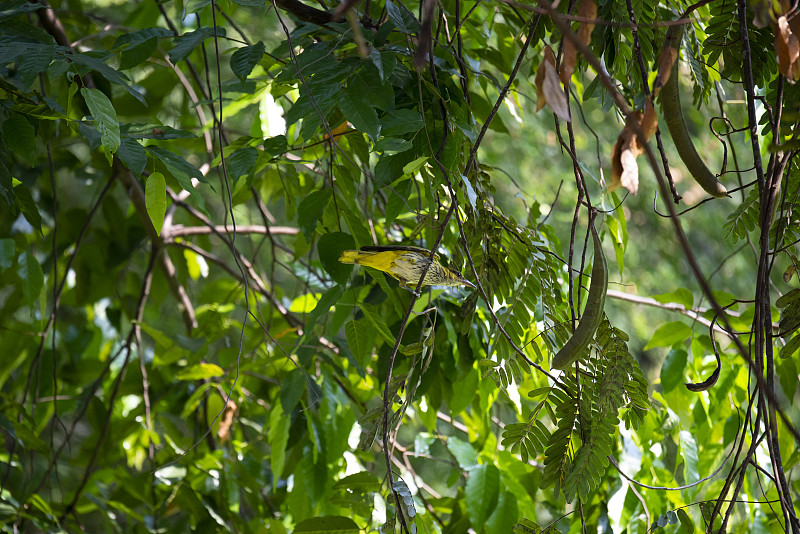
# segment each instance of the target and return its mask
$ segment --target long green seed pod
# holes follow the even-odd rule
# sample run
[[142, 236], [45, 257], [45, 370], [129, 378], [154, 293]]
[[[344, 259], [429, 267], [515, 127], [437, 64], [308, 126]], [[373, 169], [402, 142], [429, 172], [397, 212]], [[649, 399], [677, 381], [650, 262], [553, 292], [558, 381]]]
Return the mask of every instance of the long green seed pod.
[[[696, 182], [707, 192], [711, 195], [718, 198], [727, 196], [727, 190], [707, 167], [697, 151], [691, 139], [682, 111], [679, 94], [678, 71], [679, 60], [675, 59], [672, 72], [661, 91], [661, 99], [662, 111], [669, 131], [681, 159]], [[673, 46], [678, 47], [680, 43], [680, 34], [678, 34]]]
[[570, 366], [582, 355], [586, 352], [603, 317], [603, 312], [608, 283], [608, 269], [607, 262], [599, 235], [592, 220], [591, 229], [593, 241], [593, 260], [592, 277], [585, 309], [579, 323], [572, 336], [558, 353], [554, 357], [550, 366], [554, 369], [564, 370]]

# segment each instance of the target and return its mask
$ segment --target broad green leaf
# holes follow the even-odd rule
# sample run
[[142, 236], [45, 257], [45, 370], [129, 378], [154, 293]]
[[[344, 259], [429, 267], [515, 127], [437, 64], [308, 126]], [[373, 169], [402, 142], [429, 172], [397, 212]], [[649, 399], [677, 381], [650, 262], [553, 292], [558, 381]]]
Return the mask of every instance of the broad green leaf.
[[184, 130], [174, 128], [166, 125], [146, 123], [129, 123], [121, 125], [121, 136], [136, 139], [157, 139], [161, 140], [174, 139], [189, 139], [198, 137], [194, 133]]
[[377, 329], [377, 332], [389, 346], [394, 346], [396, 339], [389, 329], [385, 322], [376, 308], [368, 303], [360, 303], [360, 307], [368, 321], [372, 324], [373, 327]]
[[371, 48], [370, 53], [370, 58], [377, 69], [382, 82], [388, 80], [395, 68], [397, 61], [393, 52], [385, 51], [380, 51], [375, 48]]
[[[201, 45], [204, 40], [214, 36], [214, 28], [206, 27], [202, 27], [194, 31], [186, 33], [174, 39], [174, 46], [169, 53], [169, 58], [172, 63], [175, 64], [184, 59], [196, 48]], [[218, 37], [225, 37], [225, 26], [219, 26], [216, 28]]]
[[386, 115], [382, 120], [381, 135], [388, 137], [397, 137], [416, 132], [420, 130], [425, 124], [421, 115], [418, 111], [409, 109], [398, 109]]
[[426, 156], [422, 156], [409, 163], [403, 167], [403, 173], [406, 175], [412, 175], [416, 173], [425, 163], [429, 158]]
[[333, 484], [332, 489], [348, 489], [360, 493], [380, 491], [380, 484], [373, 473], [363, 471], [345, 477]]
[[469, 470], [478, 465], [477, 453], [471, 444], [452, 436], [447, 439], [447, 447], [458, 463], [462, 470]]
[[115, 153], [120, 145], [120, 130], [116, 113], [109, 99], [100, 91], [96, 89], [82, 88], [81, 93], [85, 100], [93, 117], [96, 129], [100, 132], [102, 145], [106, 149], [110, 163], [111, 162], [110, 155]]
[[694, 298], [691, 292], [687, 289], [681, 287], [671, 292], [652, 296], [653, 298], [659, 302], [666, 304], [667, 303], [677, 303], [682, 305], [687, 309], [692, 309]]
[[680, 431], [679, 450], [684, 462], [684, 478], [687, 483], [692, 483], [700, 479], [698, 472], [698, 452], [697, 443], [692, 433], [688, 431]]
[[2, 133], [8, 147], [13, 152], [17, 154], [18, 160], [30, 166], [34, 163], [35, 148], [36, 146], [35, 139], [35, 132], [33, 127], [29, 121], [22, 115], [18, 113], [12, 113], [2, 124]]
[[408, 179], [402, 181], [395, 187], [387, 187], [387, 194], [388, 198], [386, 202], [385, 215], [385, 224], [389, 224], [393, 222], [401, 212], [409, 206], [409, 201], [412, 189], [412, 180]]
[[308, 314], [306, 322], [306, 335], [310, 335], [319, 317], [328, 312], [336, 303], [344, 291], [344, 287], [341, 285], [336, 285], [323, 293], [313, 310]]
[[409, 34], [416, 34], [419, 30], [419, 23], [414, 15], [402, 4], [396, 4], [391, 0], [387, 0], [385, 5], [388, 17], [399, 31]]
[[28, 187], [13, 178], [12, 182], [16, 205], [30, 225], [41, 234], [41, 215]]
[[685, 376], [685, 371], [688, 355], [686, 351], [681, 349], [674, 349], [669, 352], [662, 365], [660, 376], [664, 394], [667, 393], [683, 383], [688, 381]]
[[29, 88], [39, 74], [47, 69], [53, 58], [56, 47], [43, 45], [29, 48], [26, 52], [19, 57], [17, 61], [18, 74], [24, 88]]
[[147, 211], [158, 235], [160, 235], [163, 224], [167, 206], [166, 197], [166, 183], [163, 174], [154, 171], [147, 179], [145, 193], [145, 198]]
[[486, 534], [506, 534], [512, 531], [513, 526], [516, 522], [518, 517], [517, 498], [514, 494], [508, 491], [500, 493], [496, 507], [489, 517], [486, 523]]
[[345, 335], [351, 352], [358, 363], [363, 367], [365, 367], [371, 348], [368, 344], [370, 337], [368, 332], [369, 324], [367, 320], [363, 319], [357, 320], [349, 320], [345, 326]]
[[36, 305], [44, 283], [44, 276], [39, 262], [31, 252], [25, 252], [18, 257], [18, 262], [17, 275], [21, 283], [20, 287], [22, 291], [24, 299], [29, 306]]
[[7, 270], [13, 265], [15, 256], [15, 244], [13, 239], [7, 238], [2, 238], [0, 241], [0, 272]]
[[130, 49], [131, 47], [154, 39], [170, 37], [174, 36], [173, 32], [167, 28], [162, 28], [152, 27], [121, 34], [113, 43], [112, 49], [117, 50], [123, 50]]
[[357, 90], [349, 87], [340, 93], [339, 106], [344, 114], [345, 118], [358, 130], [365, 133], [374, 141], [376, 141], [380, 131], [381, 125], [375, 110]]
[[252, 147], [244, 147], [236, 150], [225, 160], [229, 179], [237, 180], [240, 177], [250, 174], [254, 167], [259, 154], [258, 150]]
[[203, 8], [211, 4], [211, 0], [188, 0], [184, 7], [184, 15], [195, 13], [199, 11]]
[[284, 414], [283, 409], [280, 402], [275, 402], [272, 406], [269, 416], [268, 438], [270, 447], [270, 464], [272, 472], [273, 490], [275, 489], [280, 478], [283, 472], [286, 455], [286, 448], [289, 436], [289, 429], [291, 420], [288, 414]]
[[472, 404], [476, 397], [475, 393], [478, 388], [480, 377], [477, 369], [473, 368], [464, 376], [458, 380], [458, 387], [454, 388], [452, 396], [449, 402], [450, 410], [451, 415], [455, 416], [460, 413]]
[[122, 70], [130, 69], [139, 65], [148, 59], [156, 50], [158, 42], [157, 38], [153, 37], [146, 40], [133, 43], [120, 52], [120, 63], [119, 68]]
[[200, 363], [194, 364], [176, 373], [175, 378], [179, 380], [185, 380], [189, 381], [196, 380], [202, 380], [224, 376], [224, 370], [217, 365], [209, 363], [201, 362]]
[[790, 339], [788, 343], [780, 349], [780, 358], [786, 359], [794, 355], [800, 348], [800, 335], [796, 335]]
[[321, 218], [324, 210], [330, 200], [332, 193], [331, 189], [321, 189], [308, 194], [301, 202], [298, 208], [298, 225], [305, 236], [306, 240], [310, 242], [318, 222]]
[[191, 178], [195, 178], [203, 183], [207, 181], [201, 172], [183, 158], [172, 152], [164, 149], [156, 145], [149, 145], [146, 148], [150, 153], [161, 161], [173, 177], [178, 181], [182, 188], [190, 192], [196, 191], [191, 182]]
[[668, 347], [686, 340], [692, 336], [692, 329], [684, 323], [677, 321], [660, 325], [644, 348], [646, 350], [657, 347]]
[[0, 4], [0, 21], [16, 16], [20, 14], [35, 11], [41, 8], [40, 4], [33, 3], [23, 0], [18, 0], [16, 1], [6, 1]]
[[230, 62], [231, 70], [240, 80], [244, 81], [249, 75], [254, 67], [262, 58], [265, 52], [265, 47], [262, 41], [258, 41], [256, 44], [239, 48], [232, 54]]
[[342, 251], [355, 248], [355, 241], [351, 235], [343, 232], [331, 232], [321, 236], [317, 245], [317, 250], [320, 260], [324, 269], [333, 279], [337, 284], [346, 284], [353, 270], [353, 266], [345, 264], [339, 262], [338, 259]]
[[147, 154], [146, 150], [140, 143], [133, 139], [123, 138], [118, 149], [116, 154], [127, 168], [137, 177], [141, 176], [147, 163]]
[[122, 85], [128, 92], [132, 96], [138, 100], [144, 105], [147, 105], [146, 101], [141, 93], [132, 88], [129, 83], [129, 79], [122, 73], [106, 64], [100, 60], [85, 54], [73, 53], [64, 58], [68, 60], [79, 64], [89, 68], [99, 73], [111, 83]]
[[480, 530], [497, 506], [500, 482], [500, 472], [493, 464], [484, 464], [477, 466], [470, 470], [465, 489], [465, 498], [467, 514], [473, 527]]
[[695, 533], [695, 528], [693, 523], [691, 519], [687, 513], [682, 507], [677, 510], [677, 515], [681, 524], [681, 532], [685, 532], [691, 534]]

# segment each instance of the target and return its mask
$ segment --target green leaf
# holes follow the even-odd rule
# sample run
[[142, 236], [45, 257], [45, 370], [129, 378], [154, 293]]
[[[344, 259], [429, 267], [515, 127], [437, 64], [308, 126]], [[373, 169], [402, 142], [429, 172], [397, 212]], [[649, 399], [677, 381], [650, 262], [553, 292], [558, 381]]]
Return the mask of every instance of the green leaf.
[[258, 150], [252, 147], [244, 147], [236, 150], [228, 157], [225, 158], [229, 178], [236, 180], [242, 176], [250, 174], [254, 167], [259, 154]]
[[157, 139], [161, 140], [176, 139], [189, 139], [198, 137], [194, 133], [187, 131], [160, 124], [144, 123], [129, 123], [121, 125], [121, 136], [136, 139]]
[[340, 93], [339, 106], [347, 120], [358, 130], [365, 133], [375, 142], [380, 132], [381, 125], [375, 110], [367, 101], [359, 91], [349, 87]]
[[136, 177], [141, 176], [147, 163], [147, 154], [146, 150], [140, 143], [133, 139], [125, 138], [121, 142], [116, 154], [122, 162]]
[[412, 175], [416, 173], [425, 163], [429, 158], [426, 156], [422, 156], [409, 163], [403, 167], [403, 171], [404, 175]]
[[449, 437], [446, 443], [448, 449], [455, 458], [461, 468], [468, 471], [478, 465], [477, 453], [471, 444], [467, 442], [454, 437]]
[[480, 377], [478, 370], [472, 367], [467, 374], [458, 381], [458, 387], [454, 388], [452, 396], [449, 402], [450, 410], [450, 414], [454, 416], [460, 413], [473, 403], [472, 402], [476, 397], [475, 393], [478, 389]]
[[13, 178], [12, 182], [16, 205], [30, 225], [41, 234], [41, 215], [28, 187], [17, 180]]
[[659, 347], [671, 346], [684, 341], [692, 336], [692, 329], [682, 322], [676, 321], [661, 325], [655, 332], [644, 348], [643, 350], [648, 350], [652, 348]]
[[248, 77], [254, 67], [261, 59], [265, 52], [265, 47], [262, 41], [258, 41], [256, 44], [239, 48], [235, 51], [231, 57], [230, 64], [233, 74], [243, 81]]
[[13, 265], [15, 256], [15, 243], [13, 239], [7, 238], [2, 238], [0, 241], [0, 272], [7, 270]]
[[96, 89], [81, 88], [81, 93], [85, 100], [93, 117], [96, 129], [100, 132], [102, 145], [106, 150], [111, 163], [110, 155], [115, 153], [120, 145], [120, 129], [116, 113], [109, 99], [100, 91]]
[[0, 4], [0, 21], [14, 17], [20, 14], [35, 11], [42, 8], [40, 4], [32, 3], [22, 0], [18, 0], [16, 1], [5, 1]]
[[298, 208], [298, 225], [303, 233], [307, 241], [310, 242], [318, 222], [321, 218], [324, 210], [330, 200], [333, 192], [329, 189], [324, 189], [315, 191], [306, 196], [301, 202]]
[[195, 178], [201, 182], [205, 183], [206, 181], [204, 176], [197, 168], [190, 164], [183, 158], [172, 152], [164, 149], [156, 145], [149, 145], [146, 148], [150, 153], [161, 161], [173, 177], [178, 181], [182, 188], [190, 192], [194, 192], [196, 190], [191, 182], [191, 178]]
[[340, 263], [338, 259], [342, 251], [355, 248], [355, 241], [351, 235], [343, 232], [331, 232], [321, 236], [317, 245], [317, 251], [323, 267], [328, 274], [330, 274], [334, 281], [339, 284], [346, 284], [354, 266]]
[[368, 303], [360, 303], [360, 307], [368, 321], [377, 329], [377, 333], [384, 339], [389, 346], [394, 346], [396, 339], [391, 333], [391, 332], [376, 308]]
[[20, 161], [30, 166], [34, 163], [35, 145], [35, 132], [33, 127], [29, 121], [22, 115], [18, 113], [12, 113], [9, 118], [2, 123], [2, 133], [8, 147], [12, 151], [17, 154]]
[[662, 365], [660, 376], [664, 394], [667, 393], [685, 381], [685, 371], [688, 355], [685, 350], [678, 349], [674, 349], [669, 352]]
[[21, 288], [25, 302], [30, 306], [34, 306], [37, 302], [44, 283], [44, 278], [40, 263], [31, 252], [26, 251], [18, 257], [18, 264], [17, 275], [21, 282], [20, 288]]
[[501, 492], [496, 507], [486, 522], [486, 534], [506, 534], [512, 531], [513, 526], [517, 520], [518, 515], [517, 502], [517, 497], [509, 491]]
[[306, 334], [309, 335], [321, 315], [328, 312], [333, 307], [344, 292], [344, 289], [342, 285], [337, 285], [326, 291], [320, 298], [315, 307], [308, 315], [306, 322]]
[[162, 173], [154, 172], [148, 178], [146, 183], [145, 196], [147, 211], [158, 235], [160, 235], [163, 224], [167, 206], [166, 195], [166, 182]]
[[500, 477], [499, 470], [492, 464], [483, 464], [470, 470], [465, 489], [465, 498], [467, 514], [474, 529], [480, 530], [496, 507], [498, 500]]
[[415, 110], [407, 109], [399, 109], [388, 114], [382, 119], [381, 134], [386, 137], [397, 137], [416, 132], [420, 130], [424, 125], [424, 121], [420, 113]]
[[694, 298], [692, 292], [685, 288], [679, 288], [671, 292], [652, 296], [655, 300], [661, 303], [677, 303], [683, 305], [687, 310], [692, 309]]
[[366, 367], [366, 363], [371, 351], [369, 344], [369, 324], [367, 320], [361, 319], [357, 320], [351, 320], [346, 323], [345, 328], [345, 334], [349, 348], [355, 359], [362, 368]]
[[[174, 46], [169, 53], [169, 58], [172, 63], [175, 64], [184, 59], [197, 47], [201, 45], [204, 40], [214, 36], [214, 28], [206, 27], [202, 27], [194, 31], [182, 35], [174, 39]], [[217, 26], [217, 33], [218, 37], [225, 37], [225, 28], [222, 26]]]
[[345, 477], [333, 484], [332, 489], [347, 489], [359, 493], [377, 492], [380, 491], [381, 486], [375, 475], [369, 472], [363, 471]]
[[800, 335], [795, 335], [787, 344], [780, 349], [780, 358], [786, 359], [790, 357], [796, 353], [800, 348]]
[[385, 51], [381, 52], [375, 48], [371, 48], [370, 53], [370, 58], [377, 70], [382, 81], [388, 80], [395, 68], [397, 62], [395, 54], [393, 52]]
[[84, 66], [99, 73], [110, 82], [115, 84], [122, 85], [128, 92], [132, 96], [146, 106], [147, 104], [142, 94], [132, 88], [128, 83], [129, 79], [122, 73], [117, 70], [110, 67], [98, 59], [85, 54], [73, 53], [68, 55], [66, 59]]
[[272, 473], [273, 491], [276, 487], [284, 468], [286, 453], [286, 446], [288, 441], [291, 418], [284, 414], [283, 408], [280, 402], [275, 402], [270, 412], [268, 434], [268, 439], [270, 447], [270, 462]]
[[307, 533], [330, 534], [359, 534], [361, 531], [356, 523], [351, 518], [340, 516], [320, 516], [303, 520], [296, 524], [293, 533]]
[[385, 220], [384, 224], [388, 225], [393, 222], [402, 211], [407, 208], [412, 189], [412, 180], [408, 179], [402, 181], [395, 187], [388, 188], [387, 198], [385, 210]]
[[408, 34], [416, 34], [419, 30], [419, 23], [414, 15], [402, 4], [396, 4], [391, 0], [387, 0], [385, 5], [388, 17], [399, 31]]
[[193, 381], [194, 380], [201, 380], [224, 376], [224, 370], [216, 364], [201, 362], [200, 363], [194, 364], [176, 373], [175, 378], [179, 380]]
[[46, 70], [50, 64], [54, 55], [55, 47], [51, 46], [36, 46], [28, 49], [24, 54], [22, 54], [17, 61], [18, 75], [22, 84], [23, 88], [28, 89], [35, 80], [38, 74]]
[[148, 59], [156, 50], [158, 43], [157, 38], [153, 37], [146, 40], [137, 42], [126, 48], [120, 52], [120, 62], [119, 66], [120, 70], [125, 70], [130, 69], [139, 65]]
[[696, 531], [693, 523], [691, 519], [687, 513], [683, 508], [677, 509], [677, 515], [681, 524], [681, 531], [686, 532], [692, 534]]
[[698, 454], [697, 443], [691, 432], [687, 431], [680, 431], [679, 438], [679, 449], [684, 461], [684, 478], [687, 483], [692, 483], [699, 480], [698, 467]]

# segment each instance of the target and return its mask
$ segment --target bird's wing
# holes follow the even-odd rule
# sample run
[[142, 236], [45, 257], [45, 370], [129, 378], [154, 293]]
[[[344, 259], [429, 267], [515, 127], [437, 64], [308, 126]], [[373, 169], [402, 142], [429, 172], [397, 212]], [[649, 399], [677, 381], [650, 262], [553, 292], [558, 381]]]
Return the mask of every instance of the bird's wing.
[[[407, 245], [380, 245], [376, 246], [362, 246], [359, 250], [372, 252], [393, 251], [407, 251], [416, 252], [428, 256], [430, 255], [430, 250], [424, 248]], [[439, 255], [435, 253], [433, 258], [439, 260]]]

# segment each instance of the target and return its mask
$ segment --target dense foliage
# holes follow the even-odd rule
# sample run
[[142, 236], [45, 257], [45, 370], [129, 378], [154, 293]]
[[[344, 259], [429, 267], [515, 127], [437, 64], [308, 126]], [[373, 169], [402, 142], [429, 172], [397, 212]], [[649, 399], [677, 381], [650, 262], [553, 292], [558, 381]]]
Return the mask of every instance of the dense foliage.
[[[580, 0], [571, 2], [346, 0], [339, 6], [293, 0], [193, 0], [173, 2], [100, 0], [0, 1], [0, 348], [0, 523], [13, 532], [555, 532], [800, 532], [795, 503], [799, 489], [797, 357], [800, 352], [799, 196], [800, 18], [796, 2], [708, 0], [695, 4]], [[408, 291], [379, 271], [339, 263], [342, 250], [393, 243], [426, 247], [478, 287]], [[563, 372], [551, 368], [552, 358], [566, 344], [572, 364]]]

